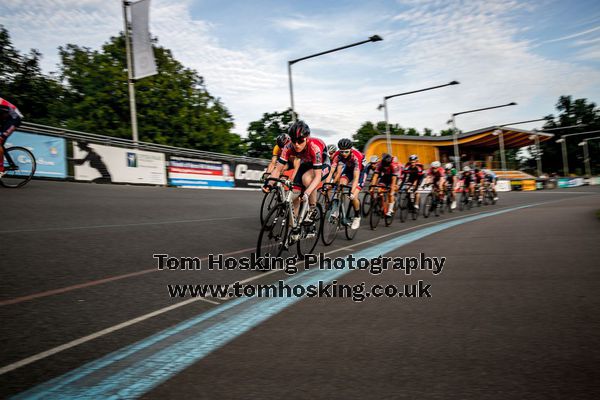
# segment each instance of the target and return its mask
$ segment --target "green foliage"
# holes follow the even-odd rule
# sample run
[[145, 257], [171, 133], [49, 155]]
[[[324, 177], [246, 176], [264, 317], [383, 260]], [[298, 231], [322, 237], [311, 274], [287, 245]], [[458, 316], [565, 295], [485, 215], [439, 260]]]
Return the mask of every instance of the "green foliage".
[[275, 144], [277, 136], [287, 132], [288, 127], [292, 121], [291, 108], [282, 112], [265, 113], [261, 119], [250, 123], [247, 131], [248, 137], [245, 142], [247, 150], [247, 155], [251, 157], [267, 158], [271, 157], [273, 148]]
[[[127, 77], [124, 34], [112, 38], [98, 51], [68, 43], [58, 49], [61, 61], [58, 79], [42, 75], [39, 65], [41, 54], [33, 49], [29, 55], [21, 55], [13, 48], [7, 31], [0, 26], [0, 92], [23, 112], [27, 121], [41, 123], [94, 133], [125, 138], [131, 138], [131, 121]], [[245, 154], [245, 145], [240, 136], [231, 132], [233, 120], [231, 115], [221, 101], [207, 91], [202, 77], [173, 58], [171, 51], [154, 44], [154, 52], [159, 74], [137, 81], [135, 85], [139, 136], [141, 141], [226, 153]]]
[[53, 77], [44, 76], [41, 71], [40, 64], [41, 54], [35, 50], [31, 50], [29, 54], [22, 54], [13, 47], [8, 31], [0, 24], [0, 95], [17, 106], [28, 120], [34, 120], [39, 123], [46, 124], [59, 124], [67, 109], [64, 102], [66, 92], [58, 80]]
[[[568, 134], [600, 130], [600, 108], [596, 104], [585, 99], [579, 99], [573, 100], [571, 96], [561, 96], [556, 104], [556, 108], [559, 112], [558, 116], [550, 115], [545, 117], [548, 121], [543, 128], [556, 128], [584, 124], [582, 127], [562, 130], [553, 130], [549, 132], [555, 135], [554, 139], [559, 139], [564, 135]], [[542, 155], [543, 171], [562, 174], [563, 172], [562, 153], [561, 144], [557, 144], [555, 140], [551, 140], [540, 144]], [[583, 173], [584, 169], [583, 153], [582, 148], [578, 144], [584, 139], [599, 136], [598, 132], [590, 134], [574, 136], [566, 138], [568, 161], [570, 173]], [[593, 174], [600, 173], [600, 140], [588, 141], [592, 170]], [[535, 159], [528, 159], [527, 164], [534, 168]], [[535, 148], [531, 145], [529, 149], [531, 154], [535, 154]]]

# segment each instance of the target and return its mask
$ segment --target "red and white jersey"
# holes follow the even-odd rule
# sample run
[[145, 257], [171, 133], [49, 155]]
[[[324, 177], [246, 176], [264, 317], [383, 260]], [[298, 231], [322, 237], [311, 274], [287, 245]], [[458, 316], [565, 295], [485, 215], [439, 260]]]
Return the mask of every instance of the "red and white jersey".
[[362, 170], [364, 157], [362, 153], [356, 149], [352, 149], [352, 152], [346, 157], [342, 156], [339, 150], [334, 153], [332, 157], [332, 162], [331, 169], [334, 170], [336, 169], [339, 163], [344, 164], [346, 170], [353, 170], [358, 173]]
[[9, 114], [11, 118], [16, 119], [21, 119], [24, 117], [23, 116], [18, 109], [18, 108], [11, 103], [4, 99], [0, 97], [0, 108], [7, 109]]
[[314, 168], [320, 168], [324, 162], [328, 161], [328, 155], [326, 149], [326, 145], [324, 141], [317, 138], [311, 137], [306, 139], [307, 143], [302, 152], [297, 152], [294, 148], [293, 142], [288, 143], [283, 149], [279, 158], [279, 162], [283, 164], [287, 163], [290, 157], [294, 156], [300, 159], [302, 163], [311, 163]]
[[445, 170], [441, 167], [436, 168], [430, 167], [427, 171], [427, 175], [430, 176], [431, 176], [436, 180], [442, 177], [445, 177]]

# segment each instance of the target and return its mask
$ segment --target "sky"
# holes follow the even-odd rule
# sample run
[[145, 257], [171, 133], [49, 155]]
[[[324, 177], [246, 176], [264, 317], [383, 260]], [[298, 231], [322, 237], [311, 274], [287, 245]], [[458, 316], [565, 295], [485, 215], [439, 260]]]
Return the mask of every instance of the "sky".
[[[402, 126], [439, 131], [448, 127], [447, 122], [452, 113], [515, 102], [517, 106], [457, 116], [457, 127], [464, 131], [542, 117], [556, 112], [555, 105], [560, 95], [570, 95], [600, 103], [600, 2], [593, 0], [562, 1], [558, 0], [521, 1], [517, 0], [372, 0], [368, 1], [348, 0], [315, 1], [311, 0], [151, 0], [150, 29], [161, 45], [172, 50], [174, 57], [204, 77], [208, 92], [222, 100], [234, 117], [236, 132], [245, 136], [249, 122], [260, 119], [265, 112], [283, 111], [290, 106], [286, 61], [364, 40], [375, 34], [382, 36], [384, 41], [367, 44], [293, 64], [295, 109], [309, 125], [315, 135], [331, 142], [352, 135], [363, 122], [384, 120], [383, 112], [377, 109], [384, 96], [459, 81], [460, 85], [390, 99], [388, 103], [389, 120]], [[58, 47], [71, 43], [96, 49], [124, 28], [120, 0], [1, 0], [0, 5], [0, 23], [8, 29], [16, 48], [24, 52], [34, 47], [43, 53], [42, 67], [45, 72], [58, 71]], [[518, 125], [525, 129], [540, 127], [539, 123]]]

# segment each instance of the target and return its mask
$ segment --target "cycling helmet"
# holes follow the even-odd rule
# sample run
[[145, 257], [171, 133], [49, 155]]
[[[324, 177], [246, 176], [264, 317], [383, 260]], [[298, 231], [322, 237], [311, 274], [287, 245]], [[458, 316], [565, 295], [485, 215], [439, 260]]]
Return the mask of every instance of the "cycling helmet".
[[464, 172], [468, 172], [472, 169], [468, 166], [464, 166], [463, 169]]
[[453, 168], [453, 164], [452, 163], [448, 163], [446, 164], [445, 165], [445, 169], [451, 169]]
[[387, 166], [391, 164], [393, 159], [391, 155], [389, 154], [383, 154], [381, 161], [382, 165]]
[[290, 138], [288, 134], [287, 133], [283, 133], [278, 136], [276, 140], [277, 144], [280, 148], [282, 148], [289, 142]]
[[310, 134], [310, 128], [304, 121], [300, 120], [293, 123], [288, 129], [288, 133], [292, 141], [296, 141], [301, 138], [307, 138]]
[[439, 161], [435, 161], [431, 163], [431, 167], [434, 168], [438, 168], [442, 165], [441, 164]]
[[370, 157], [369, 162], [372, 163], [376, 163], [378, 160], [378, 156], [374, 155]]
[[330, 153], [335, 153], [333, 152], [337, 151], [337, 149], [335, 145], [333, 144], [329, 144], [327, 147], [327, 152]]
[[480, 169], [477, 167], [475, 167], [474, 172], [476, 173], [480, 172]]
[[344, 139], [339, 140], [338, 145], [339, 149], [342, 150], [348, 150], [352, 148], [353, 146], [353, 144], [351, 140], [346, 138], [342, 138]]
[[418, 160], [418, 156], [415, 154], [413, 154], [409, 156], [409, 161], [414, 161]]

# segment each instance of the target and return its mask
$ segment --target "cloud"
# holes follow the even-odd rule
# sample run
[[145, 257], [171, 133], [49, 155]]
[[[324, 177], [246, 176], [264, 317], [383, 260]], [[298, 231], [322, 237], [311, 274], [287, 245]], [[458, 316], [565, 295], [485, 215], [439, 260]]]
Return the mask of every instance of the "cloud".
[[[286, 61], [364, 39], [373, 34], [380, 34], [385, 40], [295, 64], [293, 69], [296, 109], [315, 131], [333, 141], [353, 134], [362, 122], [383, 120], [383, 112], [376, 109], [383, 96], [441, 84], [457, 79], [462, 85], [392, 99], [389, 103], [390, 122], [421, 129], [428, 127], [437, 131], [447, 128], [445, 123], [451, 113], [515, 101], [520, 106], [460, 116], [458, 121], [459, 129], [466, 130], [517, 120], [533, 119], [552, 112], [557, 98], [564, 94], [585, 97], [600, 92], [600, 70], [588, 63], [600, 60], [600, 48], [594, 47], [596, 39], [578, 40], [581, 46], [592, 45], [570, 59], [559, 59], [540, 54], [534, 43], [547, 38], [524, 39], [522, 35], [528, 28], [521, 18], [534, 16], [542, 5], [516, 1], [405, 0], [395, 3], [355, 3], [353, 7], [306, 11], [300, 3], [280, 14], [274, 10], [257, 20], [268, 34], [259, 41], [245, 42], [243, 29], [239, 29], [240, 40], [224, 42], [219, 36], [219, 23], [192, 16], [193, 1], [153, 0], [151, 8], [151, 30], [161, 45], [172, 50], [175, 57], [188, 67], [195, 69], [204, 77], [209, 91], [221, 99], [234, 116], [238, 133], [244, 133], [249, 122], [261, 117], [264, 112], [281, 111], [290, 106]], [[18, 49], [39, 48], [44, 55], [43, 66], [45, 72], [54, 69], [58, 59], [56, 47], [70, 42], [97, 49], [110, 37], [123, 29], [120, 1], [92, 0], [29, 0], [25, 8], [20, 0], [1, 2], [0, 23], [6, 25]], [[599, 27], [545, 41], [551, 43], [581, 37], [594, 32]]]

